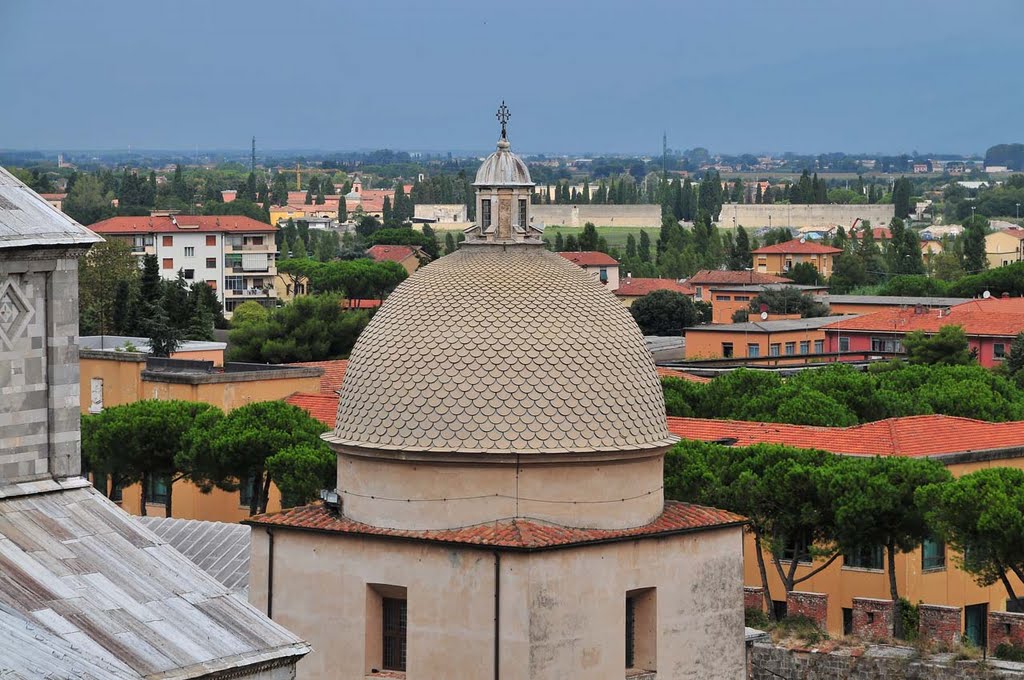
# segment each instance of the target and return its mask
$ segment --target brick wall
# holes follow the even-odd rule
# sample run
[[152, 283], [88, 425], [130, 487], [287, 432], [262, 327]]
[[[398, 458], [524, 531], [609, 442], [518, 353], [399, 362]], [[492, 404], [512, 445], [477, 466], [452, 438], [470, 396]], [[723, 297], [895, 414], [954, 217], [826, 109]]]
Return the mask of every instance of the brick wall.
[[787, 616], [794, 616], [802, 615], [812, 620], [820, 629], [825, 630], [827, 626], [828, 598], [827, 594], [807, 592], [793, 591], [787, 594]]
[[925, 604], [918, 604], [919, 616], [919, 634], [923, 639], [943, 643], [949, 645], [960, 644], [962, 627], [961, 622], [961, 609], [957, 607]]
[[988, 646], [990, 653], [1003, 642], [1020, 647], [1024, 647], [1024, 614], [1005, 612], [989, 612], [988, 619]]
[[868, 598], [853, 598], [852, 626], [853, 634], [868, 639], [884, 639], [891, 638], [892, 634], [895, 608], [893, 601]]
[[751, 609], [764, 610], [764, 605], [763, 588], [759, 587], [744, 587], [744, 609]]

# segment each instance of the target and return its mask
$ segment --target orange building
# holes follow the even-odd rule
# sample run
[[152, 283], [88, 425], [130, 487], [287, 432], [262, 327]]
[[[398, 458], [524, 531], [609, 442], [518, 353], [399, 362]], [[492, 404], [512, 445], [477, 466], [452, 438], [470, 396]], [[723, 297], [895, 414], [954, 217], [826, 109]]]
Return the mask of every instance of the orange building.
[[743, 271], [721, 270], [700, 270], [681, 283], [694, 287], [693, 296], [695, 300], [706, 300], [712, 287], [724, 285], [756, 285], [792, 283], [792, 280], [779, 275], [762, 273], [751, 269]]
[[828, 278], [832, 274], [835, 256], [842, 253], [841, 249], [835, 248], [801, 238], [791, 240], [783, 243], [762, 247], [752, 251], [754, 262], [754, 269], [758, 272], [778, 275], [787, 273], [796, 265], [802, 263], [810, 263], [823, 277]]
[[776, 316], [767, 320], [732, 324], [714, 324], [691, 327], [684, 330], [686, 341], [686, 359], [779, 357], [779, 363], [802, 362], [805, 355], [825, 353], [825, 336], [824, 327], [836, 321], [836, 317], [790, 318]]
[[[219, 362], [172, 359], [156, 359], [139, 352], [129, 352], [110, 349], [81, 349], [80, 354], [80, 389], [82, 414], [96, 413], [105, 408], [146, 399], [181, 400], [208, 403], [227, 411], [249, 403], [282, 399], [293, 393], [319, 390], [323, 369], [309, 366], [224, 363], [221, 349]], [[190, 482], [176, 481], [171, 488], [174, 517], [235, 523], [249, 516], [248, 503], [240, 492], [228, 492], [215, 489], [206, 495]], [[168, 492], [166, 481], [155, 479], [149, 490], [145, 515], [164, 516], [164, 496]], [[140, 486], [136, 484], [122, 489], [120, 507], [133, 514], [142, 514]], [[275, 486], [271, 485], [267, 511], [280, 510], [280, 495]]]
[[628, 274], [620, 280], [618, 288], [613, 291], [617, 298], [622, 301], [625, 306], [631, 306], [637, 299], [657, 290], [667, 290], [677, 292], [692, 298], [694, 296], [695, 290], [693, 286], [673, 279], [651, 278], [635, 278]]
[[[890, 419], [842, 428], [687, 418], [668, 418], [670, 431], [681, 438], [703, 441], [733, 440], [735, 446], [769, 443], [826, 450], [839, 455], [927, 457], [941, 462], [957, 477], [987, 467], [1024, 467], [1024, 421], [995, 423], [941, 415], [926, 415]], [[962, 607], [962, 629], [971, 634], [977, 620], [986, 621], [988, 611], [1007, 610], [1007, 592], [1000, 582], [988, 587], [979, 586], [958, 565], [959, 556], [952, 554], [940, 541], [929, 541], [911, 552], [896, 554], [895, 562], [898, 592], [910, 602]], [[853, 597], [890, 599], [887, 569], [882, 551], [876, 548], [860, 555], [843, 557], [798, 586], [798, 590], [828, 594], [827, 631], [836, 636], [848, 629]], [[748, 534], [745, 539], [745, 586], [762, 587], [752, 535]], [[787, 598], [775, 569], [767, 569], [770, 595], [778, 608]], [[819, 566], [820, 562], [797, 566], [797, 579]], [[1016, 593], [1024, 592], [1024, 583], [1011, 574], [1009, 578]]]
[[757, 285], [735, 284], [710, 284], [707, 297], [712, 306], [712, 324], [731, 324], [735, 313], [740, 310], [749, 310], [750, 304], [761, 292], [783, 288], [793, 288], [805, 293], [816, 295], [825, 294], [828, 289], [826, 285], [819, 286], [788, 284], [767, 284]]

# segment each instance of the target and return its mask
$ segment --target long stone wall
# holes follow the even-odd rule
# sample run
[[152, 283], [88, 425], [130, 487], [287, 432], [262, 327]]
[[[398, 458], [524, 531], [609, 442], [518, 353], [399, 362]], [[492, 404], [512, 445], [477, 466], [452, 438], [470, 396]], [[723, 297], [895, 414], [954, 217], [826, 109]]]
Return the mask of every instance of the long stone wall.
[[661, 228], [661, 206], [647, 204], [623, 205], [590, 204], [588, 205], [531, 205], [531, 213], [535, 223], [542, 223], [547, 227], [559, 226], [581, 228], [589, 221], [599, 227], [616, 227]]
[[1024, 665], [1005, 662], [958, 661], [952, 654], [920, 658], [912, 648], [870, 647], [860, 655], [845, 649], [827, 654], [804, 650], [792, 650], [768, 644], [757, 643], [750, 647], [748, 680], [833, 680], [840, 678], [863, 680], [965, 680], [1024, 679]]
[[722, 227], [744, 226], [749, 229], [769, 226], [774, 227], [823, 227], [840, 225], [849, 230], [855, 219], [870, 220], [873, 226], [886, 226], [894, 216], [894, 206], [889, 204], [854, 205], [826, 204], [793, 205], [787, 204], [725, 204], [722, 209], [717, 223]]

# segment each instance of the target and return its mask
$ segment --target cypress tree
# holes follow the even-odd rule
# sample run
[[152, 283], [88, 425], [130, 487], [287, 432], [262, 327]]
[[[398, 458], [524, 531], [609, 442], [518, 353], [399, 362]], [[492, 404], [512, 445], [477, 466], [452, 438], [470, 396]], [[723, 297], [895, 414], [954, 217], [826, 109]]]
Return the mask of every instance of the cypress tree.
[[650, 239], [645, 230], [641, 230], [639, 238], [638, 255], [642, 262], [651, 262], [651, 246]]

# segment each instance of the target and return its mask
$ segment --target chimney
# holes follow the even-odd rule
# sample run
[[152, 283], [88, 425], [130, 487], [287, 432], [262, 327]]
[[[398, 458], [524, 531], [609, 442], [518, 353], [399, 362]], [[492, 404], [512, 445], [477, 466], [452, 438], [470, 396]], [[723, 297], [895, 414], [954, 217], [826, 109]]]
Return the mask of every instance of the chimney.
[[1001, 296], [1002, 299], [1008, 299], [1010, 298], [1010, 294], [1007, 292], [1003, 292]]

